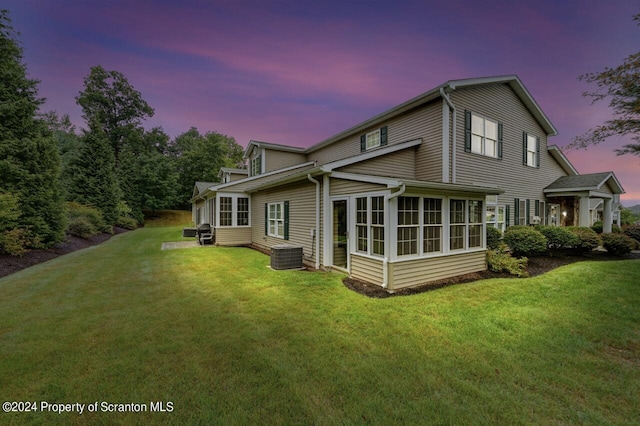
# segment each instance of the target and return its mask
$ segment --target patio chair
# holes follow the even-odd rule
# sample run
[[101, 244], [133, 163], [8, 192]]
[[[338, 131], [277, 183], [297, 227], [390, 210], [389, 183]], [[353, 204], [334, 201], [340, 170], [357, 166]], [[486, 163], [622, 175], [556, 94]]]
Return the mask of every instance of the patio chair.
[[197, 237], [199, 244], [203, 245], [208, 244], [213, 244], [214, 235], [214, 231], [209, 224], [203, 224], [198, 227], [196, 238]]

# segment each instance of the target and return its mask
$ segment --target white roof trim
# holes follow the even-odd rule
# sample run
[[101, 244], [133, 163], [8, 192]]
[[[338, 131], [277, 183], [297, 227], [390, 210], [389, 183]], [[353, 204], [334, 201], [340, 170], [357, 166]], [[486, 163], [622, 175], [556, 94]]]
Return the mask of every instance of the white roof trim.
[[306, 167], [314, 164], [314, 162], [306, 162], [300, 164], [284, 168], [253, 176], [236, 180], [231, 182], [210, 187], [209, 190], [211, 191], [215, 191], [251, 181], [259, 179], [281, 173], [297, 169], [298, 168]]
[[554, 145], [548, 146], [548, 151], [566, 172], [571, 175], [579, 175], [579, 172], [577, 170], [568, 159], [559, 147]]

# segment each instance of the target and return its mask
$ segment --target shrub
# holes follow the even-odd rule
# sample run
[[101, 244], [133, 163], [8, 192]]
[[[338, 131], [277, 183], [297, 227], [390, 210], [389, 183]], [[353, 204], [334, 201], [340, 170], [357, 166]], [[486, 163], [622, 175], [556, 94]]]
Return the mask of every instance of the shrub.
[[590, 228], [598, 234], [602, 234], [603, 230], [603, 223], [600, 221], [596, 222]]
[[542, 253], [546, 251], [547, 247], [547, 239], [543, 234], [532, 227], [524, 226], [512, 226], [505, 231], [503, 240], [509, 247], [516, 256], [528, 256]]
[[505, 244], [500, 244], [499, 248], [487, 251], [487, 264], [490, 271], [499, 272], [505, 271], [512, 275], [519, 277], [528, 277], [529, 275], [526, 269], [528, 259], [525, 257], [519, 259], [512, 257], [510, 253], [509, 253]]
[[487, 225], [486, 232], [486, 236], [487, 248], [491, 250], [497, 249], [501, 242], [502, 236], [502, 232], [498, 229], [491, 225]]
[[571, 248], [575, 246], [578, 242], [578, 237], [569, 230], [563, 227], [553, 226], [540, 226], [535, 228], [547, 238], [547, 247], [551, 250], [557, 250]]
[[630, 225], [624, 228], [624, 234], [634, 239], [638, 242], [640, 243], [640, 225]]
[[611, 254], [619, 256], [624, 255], [630, 253], [633, 249], [635, 245], [633, 239], [624, 234], [608, 233], [602, 235], [602, 239], [604, 248]]
[[78, 216], [70, 220], [68, 225], [67, 232], [72, 235], [82, 238], [86, 239], [99, 233], [95, 227], [86, 217], [82, 216]]
[[592, 228], [586, 227], [566, 227], [571, 232], [577, 237], [577, 241], [573, 248], [578, 254], [582, 254], [593, 251], [595, 249], [601, 244], [600, 238]]
[[[67, 213], [69, 221], [69, 226], [76, 219], [81, 217], [85, 219], [95, 228], [96, 232], [94, 233], [107, 232], [112, 233], [112, 226], [105, 224], [102, 213], [97, 208], [73, 202], [69, 202], [67, 205]], [[77, 235], [71, 232], [73, 235]]]
[[11, 256], [23, 256], [28, 251], [26, 247], [30, 244], [28, 233], [23, 229], [16, 228], [8, 231], [3, 232], [0, 236], [0, 251]]
[[614, 233], [622, 233], [622, 229], [617, 225], [612, 225], [611, 232]]
[[137, 228], [138, 226], [138, 222], [134, 219], [130, 217], [124, 216], [120, 216], [116, 222], [116, 226], [127, 229], [132, 230]]

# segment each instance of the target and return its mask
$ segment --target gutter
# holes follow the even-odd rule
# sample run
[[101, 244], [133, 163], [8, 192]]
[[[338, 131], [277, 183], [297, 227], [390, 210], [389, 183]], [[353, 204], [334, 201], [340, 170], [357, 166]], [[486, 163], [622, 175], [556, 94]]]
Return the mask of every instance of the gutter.
[[320, 269], [320, 255], [319, 257], [320, 241], [318, 237], [320, 226], [320, 182], [312, 177], [310, 173], [307, 176], [308, 180], [316, 185], [316, 215], [315, 228], [313, 236], [315, 240], [315, 268], [316, 270]]
[[[449, 108], [453, 113], [452, 132], [452, 149], [451, 153], [452, 171], [451, 169], [452, 175], [451, 182], [456, 184], [456, 132], [457, 122], [456, 118], [457, 114], [456, 112], [456, 108], [451, 101], [445, 90], [444, 86], [440, 88], [440, 93], [442, 97], [447, 104]], [[455, 88], [448, 84], [448, 88], [451, 90], [455, 90]], [[447, 139], [447, 145], [449, 142]]]
[[[388, 267], [389, 263], [390, 239], [390, 235], [385, 235], [385, 255], [383, 259], [383, 281], [382, 288], [388, 288], [389, 274]], [[385, 205], [389, 207], [389, 201], [400, 196], [405, 193], [406, 189], [406, 185], [401, 182], [399, 190], [386, 196]], [[389, 226], [384, 229], [388, 230]], [[388, 232], [384, 233], [387, 234]]]

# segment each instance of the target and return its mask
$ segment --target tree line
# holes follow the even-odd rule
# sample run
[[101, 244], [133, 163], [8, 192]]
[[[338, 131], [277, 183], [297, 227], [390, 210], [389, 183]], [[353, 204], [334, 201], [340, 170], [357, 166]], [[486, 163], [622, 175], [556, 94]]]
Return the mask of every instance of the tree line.
[[26, 249], [50, 247], [63, 240], [66, 232], [76, 219], [73, 210], [91, 209], [106, 228], [116, 225], [132, 228], [144, 220], [143, 209], [187, 208], [195, 181], [217, 182], [220, 167], [243, 167], [243, 149], [232, 137], [212, 131], [204, 133], [193, 127], [172, 140], [159, 126], [146, 131], [143, 122], [154, 115], [154, 110], [122, 73], [95, 65], [84, 79], [82, 89], [75, 98], [87, 127], [79, 130], [72, 124], [68, 115], [55, 112], [40, 113], [44, 100], [38, 96], [38, 81], [28, 77], [22, 49], [19, 44], [7, 10], [0, 10], [0, 252], [22, 254]]

